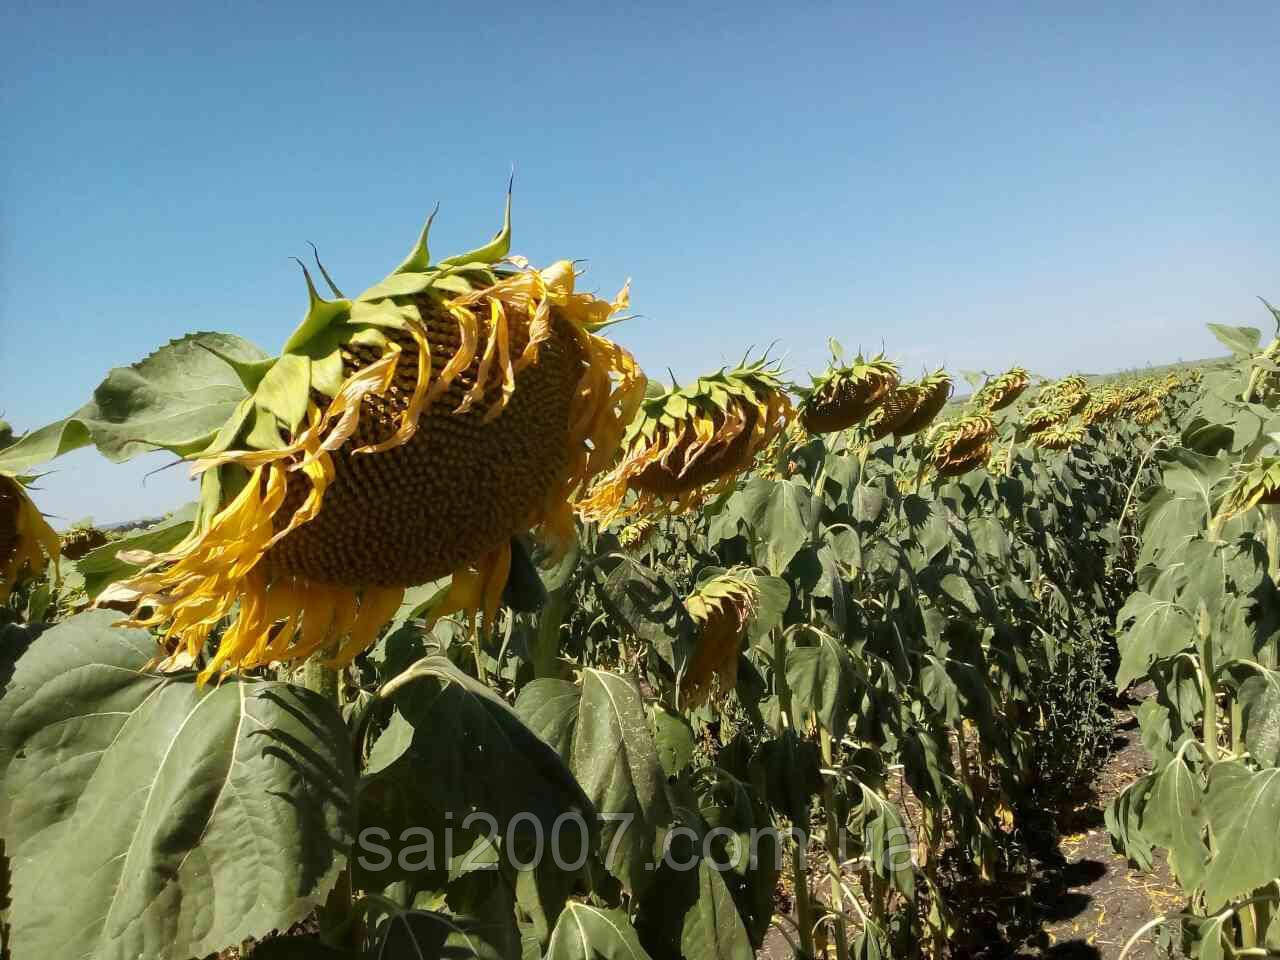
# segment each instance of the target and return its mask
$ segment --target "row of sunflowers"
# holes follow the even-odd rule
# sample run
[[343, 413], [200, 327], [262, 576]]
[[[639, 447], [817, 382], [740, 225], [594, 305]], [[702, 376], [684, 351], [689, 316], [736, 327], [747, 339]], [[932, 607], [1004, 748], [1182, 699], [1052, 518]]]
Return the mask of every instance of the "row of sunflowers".
[[[959, 935], [950, 899], [957, 849], [988, 882], [1014, 858], [1015, 808], [1070, 755], [1087, 776], [1086, 749], [1060, 750], [1063, 732], [1101, 744], [1095, 713], [1055, 716], [1043, 705], [1101, 669], [1097, 648], [1126, 592], [1124, 524], [1139, 443], [1183, 409], [1188, 386], [1173, 375], [1099, 387], [1079, 375], [1037, 386], [1021, 367], [977, 381], [966, 399], [943, 370], [908, 382], [885, 356], [845, 358], [836, 344], [827, 370], [802, 389], [761, 358], [664, 390], [610, 336], [628, 309], [628, 287], [609, 301], [581, 291], [571, 261], [536, 269], [510, 251], [510, 202], [502, 228], [489, 245], [433, 262], [426, 227], [403, 264], [364, 293], [348, 298], [316, 258], [325, 298], [305, 265], [308, 311], [275, 357], [230, 333], [193, 333], [108, 376], [81, 409], [0, 448], [0, 565], [7, 685], [0, 701], [0, 832], [14, 867], [6, 936], [14, 955], [189, 959], [254, 937], [253, 957], [600, 956], [746, 957], [761, 944], [782, 897], [794, 905], [790, 939], [799, 955], [941, 955]], [[91, 444], [114, 462], [162, 449], [192, 464], [199, 501], [147, 531], [66, 551], [29, 497], [37, 472], [57, 456]], [[576, 867], [527, 856], [571, 813], [585, 822]], [[424, 868], [410, 858], [412, 832], [452, 851]], [[768, 828], [789, 870], [741, 847]], [[691, 871], [670, 865], [684, 829], [703, 845]], [[484, 813], [499, 830], [454, 832], [453, 818]], [[388, 842], [385, 865], [360, 856], [371, 834]]]

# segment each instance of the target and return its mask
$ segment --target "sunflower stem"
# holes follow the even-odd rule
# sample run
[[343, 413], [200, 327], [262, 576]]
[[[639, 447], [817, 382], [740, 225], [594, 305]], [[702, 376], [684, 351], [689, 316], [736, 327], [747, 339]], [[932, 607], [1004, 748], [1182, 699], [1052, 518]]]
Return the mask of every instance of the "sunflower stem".
[[[319, 917], [322, 937], [329, 945], [340, 948], [351, 947], [358, 933], [352, 914], [353, 891], [350, 870], [346, 867], [340, 874], [324, 905], [320, 909]], [[323, 697], [341, 709], [341, 671], [326, 664], [322, 657], [316, 656], [307, 661], [303, 669], [303, 685], [309, 690]]]

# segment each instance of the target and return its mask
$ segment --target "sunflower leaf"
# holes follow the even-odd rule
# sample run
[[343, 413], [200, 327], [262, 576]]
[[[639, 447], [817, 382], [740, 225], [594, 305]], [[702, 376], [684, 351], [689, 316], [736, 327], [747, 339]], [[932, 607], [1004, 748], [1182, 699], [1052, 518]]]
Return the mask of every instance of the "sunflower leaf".
[[168, 344], [132, 366], [113, 369], [95, 390], [92, 400], [67, 418], [34, 431], [0, 452], [0, 470], [16, 474], [91, 443], [111, 461], [120, 462], [156, 449], [167, 449], [181, 456], [207, 448], [248, 393], [234, 364], [252, 363], [266, 359], [266, 354], [249, 342], [235, 336], [218, 333], [197, 333]]
[[46, 631], [21, 657], [0, 699], [0, 829], [13, 861], [12, 949], [16, 957], [126, 957], [147, 960], [205, 955], [299, 921], [324, 901], [345, 862], [355, 784], [349, 739], [335, 706], [309, 691], [281, 682], [231, 680], [199, 688], [192, 677], [149, 674], [143, 665], [158, 650], [149, 633], [112, 627], [120, 614], [101, 609], [80, 614]]

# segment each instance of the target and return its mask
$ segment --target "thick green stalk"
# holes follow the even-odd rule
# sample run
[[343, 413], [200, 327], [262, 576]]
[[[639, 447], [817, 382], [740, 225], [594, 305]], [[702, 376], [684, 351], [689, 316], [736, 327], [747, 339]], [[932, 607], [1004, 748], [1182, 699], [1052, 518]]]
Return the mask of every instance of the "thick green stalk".
[[[814, 935], [807, 863], [808, 835], [809, 824], [805, 822], [792, 825], [800, 831], [793, 837], [792, 870], [801, 947], [807, 958], [815, 957]], [[773, 631], [774, 649], [774, 661], [773, 665], [775, 688], [779, 701], [779, 710], [784, 725], [793, 731], [797, 730], [790, 691], [786, 676], [786, 632], [779, 628]]]
[[1204, 708], [1202, 730], [1202, 740], [1206, 757], [1211, 764], [1218, 759], [1218, 708], [1216, 696], [1215, 669], [1210, 619], [1207, 607], [1202, 600], [1199, 606], [1200, 655], [1199, 660]]
[[[320, 912], [320, 926], [322, 936], [329, 945], [341, 948], [351, 948], [358, 933], [352, 925], [352, 905], [353, 895], [351, 875], [349, 867], [343, 870]], [[316, 656], [307, 661], [303, 669], [303, 684], [307, 689], [320, 695], [341, 708], [341, 671], [325, 664], [322, 657]]]
[[[826, 848], [833, 909], [836, 914], [836, 946], [837, 960], [848, 960], [848, 932], [842, 893], [840, 856], [843, 818], [838, 810], [832, 776], [827, 774], [824, 778], [823, 797], [827, 820]], [[829, 770], [834, 769], [832, 737], [824, 728], [821, 732], [821, 748], [824, 767]]]
[[1275, 505], [1267, 505], [1262, 508], [1266, 534], [1266, 547], [1268, 559], [1268, 574], [1274, 583], [1280, 584], [1280, 508]]

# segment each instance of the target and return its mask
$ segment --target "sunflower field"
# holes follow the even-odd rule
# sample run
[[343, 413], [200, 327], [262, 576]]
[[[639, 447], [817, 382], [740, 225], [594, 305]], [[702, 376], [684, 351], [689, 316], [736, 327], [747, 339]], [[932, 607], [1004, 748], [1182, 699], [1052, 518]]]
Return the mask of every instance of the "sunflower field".
[[[1208, 371], [1101, 382], [1080, 375], [1047, 382], [1020, 368], [976, 380], [968, 397], [942, 369], [910, 379], [885, 355], [833, 356], [804, 386], [763, 355], [668, 388], [647, 379], [626, 348], [628, 287], [609, 300], [584, 292], [571, 260], [539, 269], [511, 252], [510, 203], [501, 232], [477, 250], [435, 261], [426, 227], [402, 265], [357, 297], [344, 294], [321, 263], [304, 267], [308, 308], [275, 356], [229, 332], [191, 332], [104, 379], [78, 411], [20, 437], [0, 431], [0, 828], [6, 957], [126, 960], [455, 957], [746, 960], [780, 937], [788, 956], [838, 958], [969, 956], [981, 944], [970, 917], [974, 896], [1024, 874], [1038, 813], [1092, 778], [1111, 745], [1114, 696], [1139, 689], [1142, 742], [1154, 765], [1107, 809], [1107, 829], [1136, 872], [1167, 857], [1184, 902], [1139, 928], [1204, 959], [1280, 952], [1280, 345], [1250, 328], [1213, 327], [1234, 358]], [[113, 462], [160, 450], [188, 462], [200, 485], [197, 501], [145, 529], [55, 533], [38, 509], [39, 477], [60, 454], [91, 445]]]

